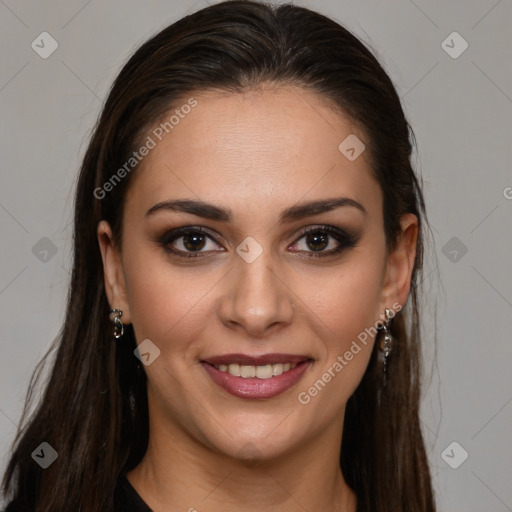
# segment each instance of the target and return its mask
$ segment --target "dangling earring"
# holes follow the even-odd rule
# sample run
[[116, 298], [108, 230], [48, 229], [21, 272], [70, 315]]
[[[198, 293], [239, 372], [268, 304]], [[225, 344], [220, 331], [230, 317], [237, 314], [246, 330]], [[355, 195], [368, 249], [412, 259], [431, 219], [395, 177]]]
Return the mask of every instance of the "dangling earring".
[[384, 386], [387, 382], [387, 368], [388, 358], [393, 348], [394, 339], [390, 331], [390, 327], [392, 318], [391, 314], [391, 310], [385, 308], [385, 320], [381, 327], [383, 332], [379, 341], [379, 358], [383, 363], [383, 378]]
[[123, 336], [124, 332], [124, 326], [120, 319], [122, 316], [122, 310], [114, 309], [113, 309], [109, 311], [110, 315], [114, 314], [115, 315], [112, 321], [113, 321], [114, 324], [113, 335], [116, 340], [120, 339]]

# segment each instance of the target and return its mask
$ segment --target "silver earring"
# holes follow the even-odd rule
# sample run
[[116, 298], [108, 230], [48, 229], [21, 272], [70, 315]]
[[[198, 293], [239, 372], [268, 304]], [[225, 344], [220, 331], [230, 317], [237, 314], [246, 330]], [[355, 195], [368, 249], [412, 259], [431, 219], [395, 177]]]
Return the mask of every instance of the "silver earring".
[[113, 309], [109, 311], [110, 315], [114, 314], [115, 315], [112, 321], [113, 321], [114, 324], [113, 335], [116, 340], [120, 339], [123, 336], [124, 332], [124, 326], [120, 319], [122, 316], [122, 310], [114, 309]]
[[387, 368], [388, 358], [393, 348], [394, 343], [394, 339], [390, 331], [390, 327], [392, 318], [391, 314], [391, 310], [386, 308], [385, 311], [385, 318], [384, 322], [381, 327], [383, 332], [379, 341], [379, 352], [380, 360], [383, 361], [383, 375], [384, 385], [387, 381]]

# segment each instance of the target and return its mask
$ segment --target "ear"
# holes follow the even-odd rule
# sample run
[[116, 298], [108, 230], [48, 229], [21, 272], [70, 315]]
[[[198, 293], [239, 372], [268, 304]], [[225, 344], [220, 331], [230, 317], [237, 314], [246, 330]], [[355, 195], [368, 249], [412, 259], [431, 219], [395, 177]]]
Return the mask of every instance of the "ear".
[[122, 263], [120, 255], [114, 243], [111, 229], [109, 223], [102, 219], [98, 224], [97, 235], [103, 262], [104, 280], [106, 293], [111, 309], [118, 309], [122, 310], [122, 316], [121, 320], [125, 324], [131, 323], [131, 317], [127, 297]]
[[395, 248], [389, 254], [384, 279], [382, 294], [382, 312], [385, 307], [390, 309], [393, 304], [398, 303], [403, 307], [409, 294], [410, 289], [412, 272], [416, 255], [416, 247], [418, 232], [418, 220], [415, 214], [408, 213], [402, 216], [400, 222], [402, 230], [396, 242]]

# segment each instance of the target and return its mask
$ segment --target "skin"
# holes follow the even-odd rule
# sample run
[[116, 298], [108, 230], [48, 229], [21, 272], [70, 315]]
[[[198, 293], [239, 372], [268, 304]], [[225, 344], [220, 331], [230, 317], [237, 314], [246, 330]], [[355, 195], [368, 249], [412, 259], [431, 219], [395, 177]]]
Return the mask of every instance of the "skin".
[[[123, 246], [116, 249], [108, 222], [98, 223], [98, 239], [103, 259], [106, 290], [111, 307], [123, 310], [123, 323], [133, 323], [137, 344], [148, 338], [160, 349], [160, 356], [146, 367], [150, 423], [149, 448], [142, 462], [127, 475], [130, 482], [154, 512], [177, 510], [220, 511], [306, 510], [355, 512], [357, 499], [344, 480], [339, 465], [345, 406], [365, 372], [375, 339], [370, 341], [306, 406], [296, 399], [326, 372], [365, 328], [375, 325], [386, 308], [406, 302], [415, 255], [418, 219], [410, 213], [401, 218], [402, 232], [394, 251], [387, 255], [384, 235], [381, 188], [371, 175], [366, 152], [351, 162], [337, 148], [351, 132], [366, 141], [350, 120], [334, 111], [325, 100], [310, 91], [286, 86], [267, 87], [238, 94], [204, 93], [194, 95], [199, 104], [144, 158], [128, 190], [123, 217]], [[309, 355], [315, 361], [293, 388], [268, 400], [243, 399], [230, 395], [211, 380], [199, 361], [209, 356], [235, 352], [258, 355], [273, 352]], [[219, 241], [208, 238], [198, 250], [209, 256], [189, 259], [169, 255], [157, 241], [163, 233], [181, 226], [204, 226], [220, 237]], [[302, 227], [330, 225], [357, 233], [357, 245], [332, 256], [313, 258], [315, 244], [299, 233]], [[213, 221], [183, 212], [161, 211], [147, 218], [144, 212], [160, 201], [180, 198], [198, 199], [231, 209], [233, 222]], [[366, 214], [350, 205], [286, 224], [277, 223], [282, 210], [297, 203], [343, 196], [352, 198], [365, 207]], [[248, 235], [256, 239], [264, 252], [249, 264], [235, 250]], [[170, 244], [181, 251], [192, 251], [180, 237]], [[324, 254], [340, 244], [331, 235]]]

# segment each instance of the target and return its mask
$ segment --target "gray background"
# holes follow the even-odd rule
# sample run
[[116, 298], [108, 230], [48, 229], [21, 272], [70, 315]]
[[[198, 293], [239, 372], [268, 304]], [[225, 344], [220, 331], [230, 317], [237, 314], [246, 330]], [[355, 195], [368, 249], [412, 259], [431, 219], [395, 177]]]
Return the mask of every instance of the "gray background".
[[[512, 511], [512, 452], [511, 447], [512, 401], [511, 350], [512, 275], [510, 271], [512, 194], [511, 152], [512, 118], [512, 1], [504, 0], [431, 2], [423, 1], [312, 1], [295, 2], [333, 17], [369, 43], [394, 81], [419, 142], [414, 164], [423, 177], [433, 238], [425, 269], [428, 304], [425, 319], [426, 386], [422, 406], [423, 427], [440, 511], [493, 512]], [[0, 0], [0, 37], [2, 48], [0, 72], [1, 146], [0, 177], [0, 225], [2, 234], [0, 278], [0, 315], [2, 342], [0, 401], [1, 469], [2, 474], [33, 368], [57, 334], [62, 324], [71, 258], [71, 219], [75, 178], [95, 120], [110, 85], [122, 65], [140, 43], [171, 22], [206, 5], [207, 1], [28, 1]], [[45, 30], [59, 43], [56, 52], [43, 60], [30, 45]], [[463, 40], [447, 36], [456, 30], [469, 45], [457, 58], [450, 57], [461, 52]], [[437, 322], [437, 355], [434, 349], [434, 327]], [[465, 450], [469, 457], [461, 464]]]

